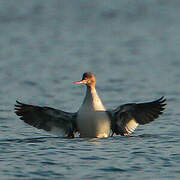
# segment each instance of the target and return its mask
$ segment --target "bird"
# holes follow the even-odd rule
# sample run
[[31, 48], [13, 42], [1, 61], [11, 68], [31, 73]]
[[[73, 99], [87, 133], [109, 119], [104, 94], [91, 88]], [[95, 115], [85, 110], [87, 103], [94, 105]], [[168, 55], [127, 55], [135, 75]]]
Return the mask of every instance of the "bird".
[[20, 119], [26, 123], [39, 129], [42, 129], [48, 132], [58, 134], [58, 133], [63, 134], [63, 137], [74, 138], [77, 132], [81, 138], [102, 138], [111, 137], [115, 135], [113, 134], [124, 136], [130, 136], [132, 132], [136, 129], [138, 125], [143, 125], [151, 122], [158, 118], [162, 114], [165, 109], [166, 104], [166, 100], [164, 96], [156, 100], [148, 102], [142, 103], [130, 103], [121, 105], [116, 108], [110, 110], [106, 109], [101, 100], [96, 90], [96, 80], [94, 74], [91, 72], [85, 72], [83, 75], [81, 80], [73, 83], [77, 85], [81, 84], [86, 85], [86, 93], [82, 104], [77, 112], [67, 112], [49, 107], [44, 106], [39, 106], [26, 104], [16, 101], [15, 107], [15, 111], [16, 115], [20, 117]]

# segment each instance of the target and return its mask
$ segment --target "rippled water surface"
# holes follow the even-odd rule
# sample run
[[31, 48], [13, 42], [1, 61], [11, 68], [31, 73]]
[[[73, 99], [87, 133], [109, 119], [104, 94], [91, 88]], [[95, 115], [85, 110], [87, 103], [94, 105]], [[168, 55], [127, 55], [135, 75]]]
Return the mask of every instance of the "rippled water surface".
[[[180, 43], [180, 25], [179, 21], [180, 17], [179, 8], [180, 4], [179, 0], [169, 1], [154, 0], [150, 1], [126, 1], [116, 0], [112, 1], [60, 0], [48, 1], [40, 0], [22, 1], [0, 0], [0, 127], [0, 179], [6, 180], [23, 179], [126, 179], [179, 179], [180, 173], [180, 70]], [[101, 139], [84, 139], [80, 138], [68, 139], [55, 136], [29, 126], [19, 120], [12, 110], [17, 99], [26, 103], [53, 107], [72, 112], [77, 111], [83, 100], [85, 88], [80, 86], [74, 86], [72, 82], [80, 79], [83, 72], [91, 71], [96, 75], [97, 83], [97, 90], [107, 108], [114, 108], [121, 104], [131, 102], [141, 102], [153, 100], [163, 95], [167, 98], [167, 107], [165, 113], [160, 118], [148, 125], [138, 127], [131, 137], [122, 137], [118, 136]]]

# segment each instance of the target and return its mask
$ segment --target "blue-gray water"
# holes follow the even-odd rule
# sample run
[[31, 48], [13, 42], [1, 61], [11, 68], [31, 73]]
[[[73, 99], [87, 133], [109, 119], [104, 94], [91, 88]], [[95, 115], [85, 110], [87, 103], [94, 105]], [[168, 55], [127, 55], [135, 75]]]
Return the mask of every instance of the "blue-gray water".
[[[25, 179], [122, 179], [179, 179], [180, 173], [180, 41], [180, 15], [179, 11], [180, 0], [157, 0], [146, 1], [136, 0], [93, 1], [81, 0], [56, 0], [52, 1], [36, 0], [27, 1], [21, 0], [0, 0], [0, 179], [4, 180]], [[116, 136], [112, 138], [100, 139], [68, 139], [57, 137], [31, 127], [18, 119], [13, 110], [16, 99], [26, 103], [48, 106], [68, 111], [77, 111], [83, 99], [85, 87], [74, 86], [72, 82], [80, 79], [83, 72], [90, 71], [95, 73], [97, 80], [97, 89], [107, 108], [112, 108], [124, 103], [150, 101], [165, 95], [167, 99], [167, 108], [163, 116], [150, 124], [138, 127], [131, 137], [122, 137]]]

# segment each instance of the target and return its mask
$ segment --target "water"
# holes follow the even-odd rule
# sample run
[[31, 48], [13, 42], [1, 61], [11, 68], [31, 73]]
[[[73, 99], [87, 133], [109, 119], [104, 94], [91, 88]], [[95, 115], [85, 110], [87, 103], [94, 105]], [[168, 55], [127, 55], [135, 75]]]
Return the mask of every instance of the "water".
[[[180, 135], [179, 131], [180, 84], [180, 60], [179, 45], [180, 35], [179, 31], [180, 25], [179, 20], [180, 16], [179, 9], [179, 0], [169, 1], [154, 0], [150, 1], [124, 1], [116, 0], [112, 1], [58, 0], [53, 1], [35, 0], [28, 1], [18, 0], [16, 2], [8, 0], [0, 0], [0, 7], [0, 120], [0, 179], [6, 180], [15, 179], [118, 179], [179, 179], [180, 173]], [[153, 100], [163, 95], [167, 98], [167, 108], [163, 116], [154, 122], [145, 126], [138, 127], [131, 137], [123, 137], [117, 136], [104, 139], [69, 139], [57, 137], [31, 127], [20, 121], [13, 111], [14, 105], [17, 99], [23, 102], [57, 108], [67, 111], [77, 111], [82, 101], [85, 91], [84, 87], [74, 86], [72, 82], [80, 79], [83, 72], [91, 71], [96, 75], [97, 83], [97, 89], [107, 108], [114, 108], [121, 104], [131, 102], [141, 102]]]

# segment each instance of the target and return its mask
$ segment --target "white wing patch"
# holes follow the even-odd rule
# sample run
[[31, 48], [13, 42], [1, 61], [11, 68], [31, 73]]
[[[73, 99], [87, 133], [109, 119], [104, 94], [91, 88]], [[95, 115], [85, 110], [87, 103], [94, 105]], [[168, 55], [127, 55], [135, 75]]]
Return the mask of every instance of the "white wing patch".
[[128, 133], [127, 133], [123, 135], [127, 135], [126, 136], [132, 133], [136, 128], [139, 124], [134, 120], [136, 119], [131, 119], [125, 126], [125, 128]]
[[56, 127], [52, 127], [51, 131], [50, 129], [50, 133], [51, 133], [58, 136], [63, 137], [65, 136], [65, 133], [63, 129]]

